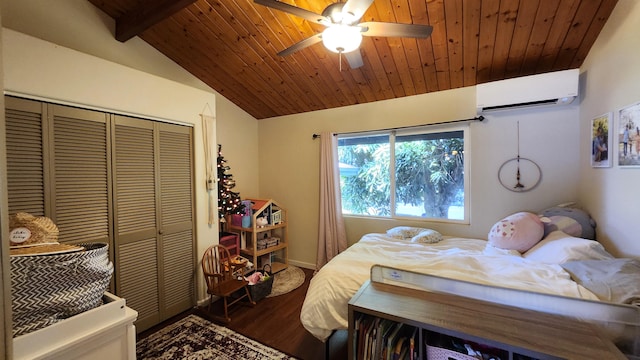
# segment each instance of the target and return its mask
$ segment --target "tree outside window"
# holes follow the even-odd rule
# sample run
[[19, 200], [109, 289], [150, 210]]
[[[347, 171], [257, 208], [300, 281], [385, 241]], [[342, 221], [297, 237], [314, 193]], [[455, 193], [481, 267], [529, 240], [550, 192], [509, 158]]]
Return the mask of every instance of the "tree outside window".
[[357, 215], [387, 217], [413, 217], [433, 219], [465, 220], [465, 186], [467, 182], [465, 168], [465, 129], [447, 131], [395, 132], [345, 136], [339, 139], [339, 160], [343, 213]]

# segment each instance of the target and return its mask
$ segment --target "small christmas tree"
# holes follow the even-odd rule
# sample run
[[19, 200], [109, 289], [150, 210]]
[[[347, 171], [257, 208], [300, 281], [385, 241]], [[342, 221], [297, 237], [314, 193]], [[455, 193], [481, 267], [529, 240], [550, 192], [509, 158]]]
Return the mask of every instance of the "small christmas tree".
[[231, 168], [226, 165], [226, 161], [221, 154], [221, 145], [218, 143], [217, 168], [218, 194], [218, 209], [219, 217], [223, 219], [226, 215], [237, 214], [242, 214], [244, 206], [241, 202], [241, 199], [239, 193], [231, 191], [235, 186], [235, 182], [232, 175], [226, 172]]

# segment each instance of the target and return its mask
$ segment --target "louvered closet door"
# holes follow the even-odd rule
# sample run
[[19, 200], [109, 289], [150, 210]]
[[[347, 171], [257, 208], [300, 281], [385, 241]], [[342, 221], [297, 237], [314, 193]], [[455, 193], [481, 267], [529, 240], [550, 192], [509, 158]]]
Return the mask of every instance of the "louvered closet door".
[[10, 215], [20, 212], [26, 212], [36, 216], [45, 216], [45, 180], [44, 176], [46, 166], [43, 153], [43, 130], [46, 106], [40, 102], [10, 97], [5, 97], [5, 101], [7, 168], [8, 207]]
[[52, 146], [50, 151], [53, 165], [50, 170], [52, 181], [51, 193], [54, 200], [50, 213], [60, 232], [59, 242], [110, 242], [111, 220], [110, 205], [110, 183], [111, 179], [110, 160], [109, 128], [107, 124], [109, 115], [101, 112], [50, 104], [48, 116], [52, 129], [49, 133]]
[[59, 228], [59, 241], [68, 243], [89, 242], [101, 242], [110, 243], [110, 181], [107, 115], [99, 112], [43, 103], [19, 98], [6, 97], [8, 183], [9, 213], [24, 211], [36, 216], [49, 216]]
[[116, 293], [127, 300], [127, 305], [138, 312], [137, 329], [141, 331], [161, 321], [160, 310], [158, 228], [156, 220], [156, 183], [155, 178], [156, 166], [153, 122], [149, 121], [115, 116], [114, 145], [115, 150], [113, 159], [114, 173], [114, 204], [115, 224]]
[[163, 320], [176, 315], [192, 307], [195, 302], [195, 282], [194, 270], [196, 264], [194, 226], [194, 211], [192, 137], [192, 127], [157, 123], [157, 136], [159, 152], [159, 189], [160, 205], [157, 210], [161, 225], [160, 231], [161, 283], [161, 306], [163, 310]]
[[115, 116], [114, 145], [114, 176], [116, 264], [116, 289], [118, 295], [126, 298], [128, 305], [139, 312], [136, 330], [142, 331], [193, 306], [193, 274], [195, 266], [193, 223], [192, 149], [191, 128], [119, 116]]

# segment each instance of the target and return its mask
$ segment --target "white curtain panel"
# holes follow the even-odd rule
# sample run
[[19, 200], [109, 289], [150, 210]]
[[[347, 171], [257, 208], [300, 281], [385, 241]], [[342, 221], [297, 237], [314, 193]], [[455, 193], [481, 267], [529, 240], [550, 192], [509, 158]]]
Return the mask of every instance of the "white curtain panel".
[[347, 248], [347, 241], [345, 228], [341, 208], [341, 200], [339, 176], [337, 145], [337, 137], [333, 134], [329, 132], [322, 132], [320, 138], [321, 144], [320, 167], [320, 200], [319, 233], [316, 266], [316, 271], [318, 270], [334, 257]]

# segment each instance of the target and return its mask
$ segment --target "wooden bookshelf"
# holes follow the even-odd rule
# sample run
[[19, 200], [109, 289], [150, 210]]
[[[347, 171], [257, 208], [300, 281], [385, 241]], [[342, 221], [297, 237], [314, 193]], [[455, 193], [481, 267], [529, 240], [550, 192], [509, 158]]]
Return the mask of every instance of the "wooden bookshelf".
[[[367, 281], [350, 301], [348, 307], [349, 324], [348, 343], [349, 359], [371, 359], [385, 358], [377, 355], [386, 354], [384, 347], [384, 327], [381, 323], [403, 324], [405, 339], [414, 338], [415, 354], [406, 358], [417, 360], [431, 360], [427, 353], [428, 346], [443, 348], [457, 340], [459, 344], [470, 343], [478, 345], [486, 352], [501, 360], [518, 359], [628, 359], [612, 342], [604, 337], [594, 325], [567, 317], [502, 305], [456, 295], [432, 292]], [[372, 332], [363, 331], [362, 325], [367, 323], [376, 325], [383, 335], [375, 337], [373, 349], [362, 348], [367, 342], [365, 337]], [[474, 359], [466, 354], [457, 354], [455, 359]], [[393, 352], [403, 353], [403, 349], [396, 350], [396, 345], [392, 344]], [[373, 338], [369, 336], [369, 345]], [[376, 354], [371, 357], [364, 354]]]
[[[269, 262], [273, 273], [280, 272], [288, 267], [288, 224], [287, 211], [275, 201], [271, 199], [246, 199], [252, 202], [252, 206], [251, 227], [244, 227], [236, 225], [227, 218], [227, 231], [237, 233], [240, 239], [241, 247], [241, 253], [251, 261], [256, 269], [262, 269], [264, 264], [262, 263], [261, 259], [269, 258]], [[266, 237], [267, 239], [274, 238], [279, 238], [278, 244], [264, 248], [259, 248], [259, 242]], [[265, 217], [268, 222], [265, 226], [259, 226], [257, 222], [258, 217]]]

